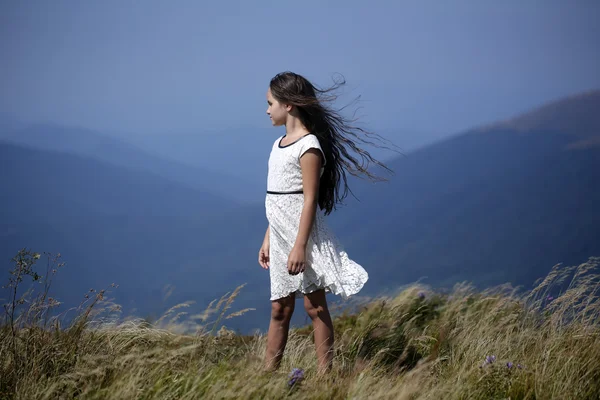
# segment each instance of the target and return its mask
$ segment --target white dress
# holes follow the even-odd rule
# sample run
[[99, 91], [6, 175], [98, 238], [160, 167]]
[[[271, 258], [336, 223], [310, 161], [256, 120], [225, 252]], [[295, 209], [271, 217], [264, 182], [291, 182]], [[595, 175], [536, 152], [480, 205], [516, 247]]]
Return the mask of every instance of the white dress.
[[288, 257], [294, 245], [297, 236], [304, 200], [300, 157], [311, 147], [323, 152], [316, 135], [309, 134], [285, 146], [281, 146], [282, 136], [274, 142], [268, 164], [267, 193], [265, 201], [266, 213], [270, 228], [270, 267], [271, 301], [293, 294], [297, 297], [322, 289], [345, 298], [359, 292], [368, 279], [368, 273], [358, 264], [350, 259], [327, 226], [321, 211], [317, 210], [316, 216], [307, 246], [305, 272], [295, 275], [289, 275], [287, 267]]

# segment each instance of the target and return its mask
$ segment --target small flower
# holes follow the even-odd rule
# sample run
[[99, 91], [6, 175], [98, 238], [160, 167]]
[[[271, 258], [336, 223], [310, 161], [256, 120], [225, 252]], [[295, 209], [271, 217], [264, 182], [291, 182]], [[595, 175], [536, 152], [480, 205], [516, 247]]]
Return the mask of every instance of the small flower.
[[289, 386], [293, 386], [298, 382], [304, 379], [304, 372], [302, 369], [298, 368], [294, 368], [289, 375], [290, 381], [289, 379], [288, 384]]
[[555, 298], [553, 296], [549, 295], [548, 295], [546, 299], [549, 303], [550, 302]]
[[508, 369], [512, 369], [513, 365], [513, 363], [509, 361], [506, 365]]
[[492, 356], [486, 356], [486, 358], [485, 363], [487, 364], [491, 364], [495, 362], [496, 360], [496, 356], [494, 355], [490, 355]]
[[424, 299], [426, 296], [424, 292], [422, 291], [421, 290], [418, 294], [418, 296], [420, 299]]
[[518, 362], [517, 367], [518, 369], [522, 369], [524, 367], [519, 363]]

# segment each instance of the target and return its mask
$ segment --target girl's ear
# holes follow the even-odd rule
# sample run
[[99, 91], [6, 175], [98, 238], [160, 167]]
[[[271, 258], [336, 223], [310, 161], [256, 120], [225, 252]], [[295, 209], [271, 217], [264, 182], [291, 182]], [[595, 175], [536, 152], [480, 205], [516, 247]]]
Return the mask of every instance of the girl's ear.
[[285, 106], [286, 110], [288, 113], [292, 111], [293, 107], [293, 105], [286, 104]]

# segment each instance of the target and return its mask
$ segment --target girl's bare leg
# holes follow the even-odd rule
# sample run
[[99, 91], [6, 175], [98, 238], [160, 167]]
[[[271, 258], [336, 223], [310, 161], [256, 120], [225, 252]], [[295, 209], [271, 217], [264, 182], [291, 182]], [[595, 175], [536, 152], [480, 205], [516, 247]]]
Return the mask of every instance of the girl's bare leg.
[[287, 343], [290, 321], [294, 311], [295, 303], [295, 298], [293, 294], [287, 297], [272, 301], [271, 317], [267, 339], [267, 346], [265, 358], [265, 366], [267, 371], [275, 371], [279, 366]]
[[332, 367], [333, 355], [334, 336], [333, 325], [326, 301], [325, 290], [319, 290], [304, 296], [304, 305], [307, 312], [313, 323], [315, 344], [319, 368], [319, 372], [322, 373], [330, 371]]

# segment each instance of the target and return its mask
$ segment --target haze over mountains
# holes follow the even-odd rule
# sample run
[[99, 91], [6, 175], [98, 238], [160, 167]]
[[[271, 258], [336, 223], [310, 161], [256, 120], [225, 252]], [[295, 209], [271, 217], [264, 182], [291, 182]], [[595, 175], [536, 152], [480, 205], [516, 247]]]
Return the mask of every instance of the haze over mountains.
[[[0, 202], [0, 257], [7, 261], [20, 247], [62, 253], [68, 265], [57, 282], [57, 298], [73, 304], [91, 287], [101, 288], [115, 281], [121, 286], [114, 294], [127, 310], [136, 309], [142, 316], [164, 309], [163, 290], [168, 284], [176, 287], [169, 301], [195, 300], [203, 304], [247, 281], [242, 298], [245, 307], [268, 308], [268, 275], [256, 264], [256, 254], [266, 227], [262, 198], [265, 188], [227, 174], [190, 165], [190, 157], [215, 150], [207, 145], [196, 149], [184, 146], [174, 159], [147, 148], [92, 131], [45, 125], [24, 126], [14, 122], [0, 123]], [[365, 266], [371, 275], [364, 294], [375, 294], [426, 277], [424, 283], [445, 286], [464, 279], [483, 285], [505, 283], [530, 285], [557, 263], [575, 264], [600, 253], [600, 91], [591, 91], [553, 102], [512, 119], [469, 130], [390, 161], [387, 165], [396, 172], [389, 182], [374, 184], [353, 179], [350, 186], [360, 201], [352, 199], [329, 219], [351, 256]], [[262, 165], [249, 164], [247, 168], [263, 172], [274, 136], [264, 135], [264, 153], [248, 155], [248, 161], [260, 155]], [[244, 328], [266, 327], [268, 315], [262, 313], [240, 320]], [[227, 163], [232, 155], [226, 153], [219, 156]]]

